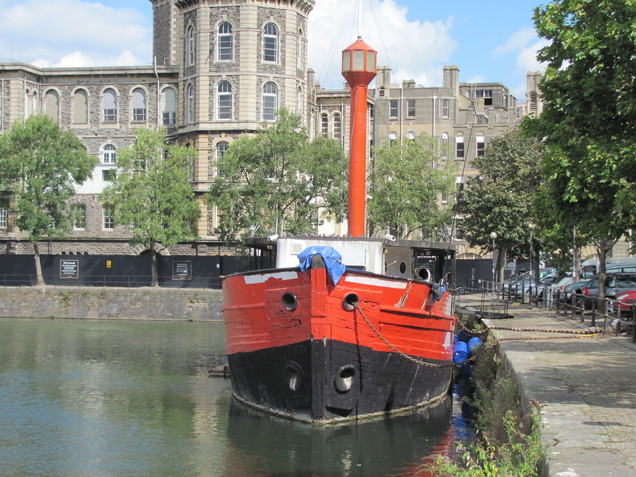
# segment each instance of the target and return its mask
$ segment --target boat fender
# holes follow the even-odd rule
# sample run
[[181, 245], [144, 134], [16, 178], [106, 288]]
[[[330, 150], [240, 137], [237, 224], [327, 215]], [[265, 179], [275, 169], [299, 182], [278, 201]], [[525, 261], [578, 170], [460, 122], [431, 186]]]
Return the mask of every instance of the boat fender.
[[453, 362], [457, 365], [465, 361], [469, 358], [469, 352], [467, 343], [463, 341], [458, 341], [454, 344], [453, 355]]

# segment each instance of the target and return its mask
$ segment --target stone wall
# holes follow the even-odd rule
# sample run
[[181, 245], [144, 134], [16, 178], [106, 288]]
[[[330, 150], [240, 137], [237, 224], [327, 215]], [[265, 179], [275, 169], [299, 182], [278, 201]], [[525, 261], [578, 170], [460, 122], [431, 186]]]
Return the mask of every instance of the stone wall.
[[189, 321], [222, 321], [221, 310], [223, 300], [221, 291], [209, 289], [116, 288], [68, 287], [0, 287], [0, 318], [39, 318], [90, 319], [166, 320]]

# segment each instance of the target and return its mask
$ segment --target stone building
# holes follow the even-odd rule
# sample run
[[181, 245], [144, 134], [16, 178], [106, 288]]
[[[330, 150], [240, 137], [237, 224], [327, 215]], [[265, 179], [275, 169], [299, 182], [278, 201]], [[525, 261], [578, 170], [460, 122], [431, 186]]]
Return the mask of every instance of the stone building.
[[[172, 141], [194, 148], [198, 154], [191, 168], [191, 183], [202, 213], [197, 225], [198, 241], [172, 248], [178, 254], [211, 254], [220, 252], [214, 232], [218, 220], [214, 209], [209, 209], [203, 197], [216, 173], [216, 161], [239, 135], [256, 131], [265, 123], [275, 120], [275, 112], [283, 106], [301, 116], [311, 138], [322, 135], [336, 139], [348, 151], [349, 135], [349, 91], [322, 89], [307, 63], [307, 20], [316, 0], [253, 0], [242, 2], [219, 0], [152, 0], [154, 19], [153, 49], [155, 61], [151, 66], [87, 68], [39, 68], [23, 63], [0, 63], [0, 133], [33, 114], [45, 113], [67, 130], [72, 130], [99, 161], [91, 179], [78, 188], [73, 204], [82, 218], [65, 240], [43, 243], [44, 253], [140, 253], [127, 244], [127, 231], [113, 222], [110, 211], [100, 203], [99, 196], [116, 168], [117, 151], [133, 143], [136, 129], [165, 127]], [[392, 84], [390, 67], [379, 67], [374, 89], [369, 90], [369, 145], [380, 145], [385, 140], [431, 135], [447, 146], [450, 158], [466, 164], [466, 174], [471, 174], [470, 159], [483, 153], [489, 140], [511, 128], [520, 119], [516, 101], [507, 88], [499, 83], [460, 84], [458, 67], [446, 66], [441, 87], [422, 87], [411, 81]], [[28, 253], [32, 250], [8, 214], [9, 197], [0, 196], [0, 253]], [[318, 232], [326, 234], [346, 234], [346, 224], [326, 224]]]

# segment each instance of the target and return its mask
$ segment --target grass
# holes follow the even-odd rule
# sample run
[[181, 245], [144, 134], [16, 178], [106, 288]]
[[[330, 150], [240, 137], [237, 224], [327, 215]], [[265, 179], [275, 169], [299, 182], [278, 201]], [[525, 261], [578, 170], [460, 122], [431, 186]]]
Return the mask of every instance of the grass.
[[[472, 405], [477, 409], [475, 424], [477, 435], [475, 442], [467, 446], [458, 443], [454, 458], [439, 456], [430, 470], [433, 475], [440, 477], [540, 477], [545, 455], [545, 450], [541, 441], [541, 419], [538, 410], [533, 410], [530, 414], [524, 413], [518, 388], [505, 371], [495, 347], [492, 342], [487, 342], [486, 350], [478, 359], [472, 377], [475, 387]], [[468, 322], [463, 325], [468, 328], [475, 323]]]

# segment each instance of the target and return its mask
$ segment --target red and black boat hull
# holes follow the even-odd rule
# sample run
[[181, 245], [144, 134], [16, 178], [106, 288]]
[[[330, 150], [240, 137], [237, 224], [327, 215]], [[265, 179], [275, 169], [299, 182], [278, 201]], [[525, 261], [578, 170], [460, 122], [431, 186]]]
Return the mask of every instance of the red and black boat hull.
[[228, 358], [234, 396], [243, 403], [284, 417], [316, 423], [355, 419], [405, 411], [434, 402], [448, 393], [452, 375], [452, 337], [455, 319], [450, 313], [450, 297], [446, 294], [435, 296], [429, 283], [383, 277], [368, 273], [347, 271], [337, 286], [332, 284], [324, 269], [311, 269], [305, 273], [295, 269], [233, 275], [224, 280], [225, 305], [223, 311], [227, 334]]

